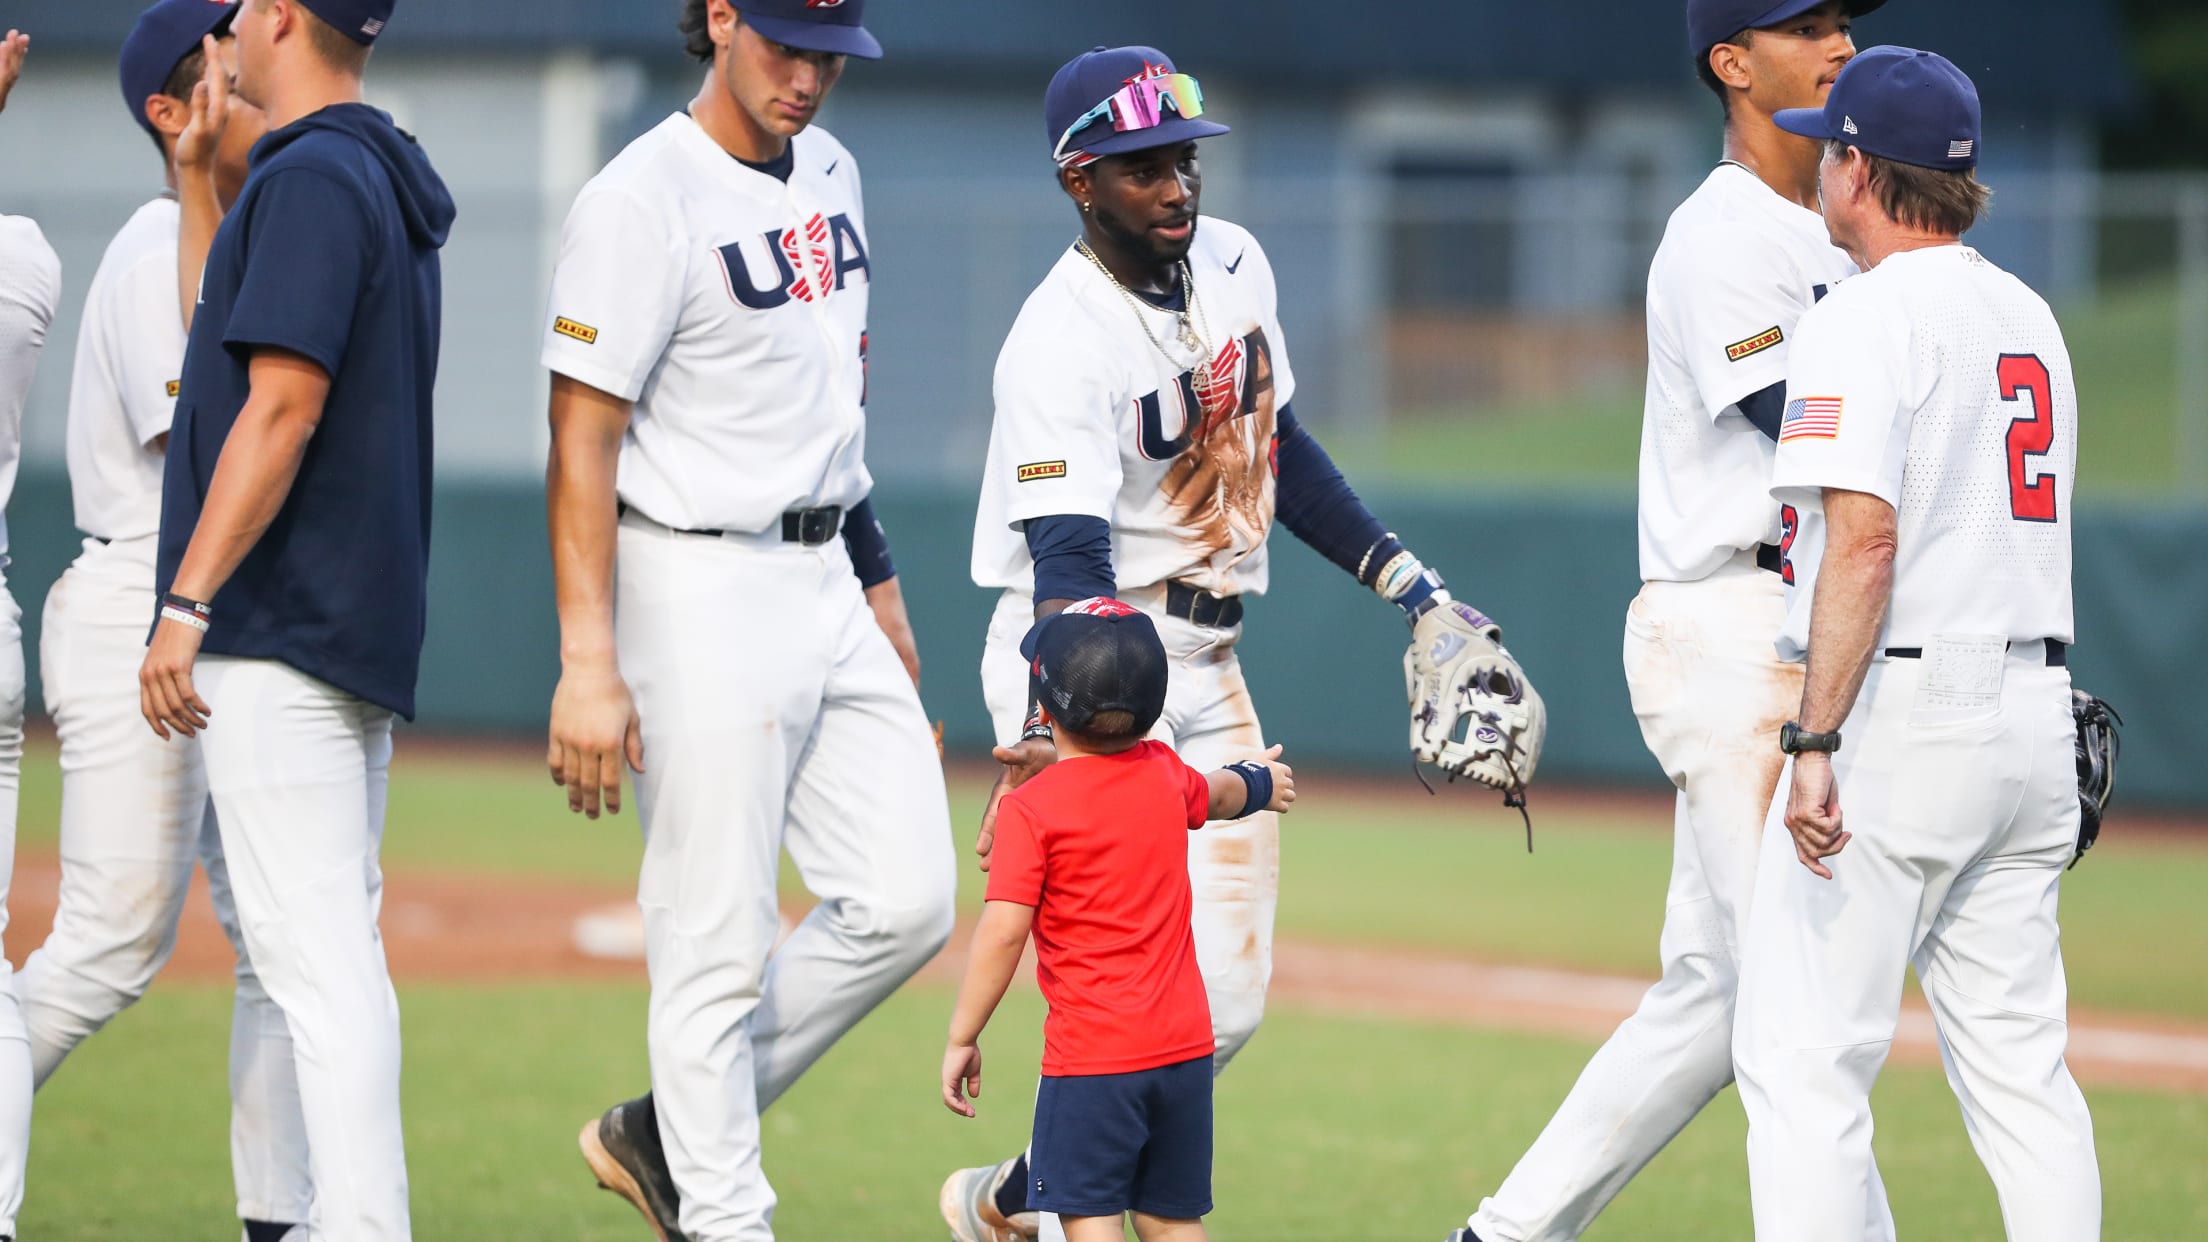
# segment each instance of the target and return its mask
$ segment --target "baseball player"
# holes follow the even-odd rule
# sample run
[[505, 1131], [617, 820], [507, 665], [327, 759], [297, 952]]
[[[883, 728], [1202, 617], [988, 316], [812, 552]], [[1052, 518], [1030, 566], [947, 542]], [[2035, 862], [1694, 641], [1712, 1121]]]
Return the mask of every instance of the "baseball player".
[[1883, 1200], [1872, 1172], [1870, 1092], [1895, 1034], [1903, 964], [1913, 964], [1938, 1027], [1943, 1060], [1973, 1144], [1993, 1180], [2010, 1240], [2098, 1239], [2102, 1203], [2090, 1117], [2066, 1062], [2066, 987], [2056, 918], [2061, 876], [2079, 848], [2080, 808], [2067, 646], [2073, 637], [2070, 524], [2079, 420], [2070, 357], [2045, 301], [1960, 241], [1990, 197], [1972, 173], [1982, 152], [1979, 95], [1960, 69], [1931, 52], [1883, 46], [1862, 53], [1838, 79], [1823, 107], [1779, 112], [1780, 127], [1827, 145], [1820, 178], [1830, 234], [1865, 269], [1800, 321], [1771, 490], [1800, 514], [1795, 579], [1779, 650], [1807, 666], [1798, 712], [1775, 738], [1791, 765], [1766, 825], [1743, 966], [1734, 1049], [1746, 1114], [1755, 1234], [1763, 1242], [1861, 1239]]
[[394, 715], [412, 717], [425, 610], [434, 382], [442, 312], [439, 252], [455, 215], [452, 200], [417, 144], [360, 100], [366, 59], [392, 14], [392, 0], [246, 0], [233, 19], [240, 95], [266, 112], [271, 131], [254, 146], [249, 176], [207, 253], [166, 458], [155, 582], [162, 592], [140, 679], [143, 711], [159, 736], [197, 736], [248, 956], [292, 1034], [313, 1193], [311, 1235], [382, 1241], [411, 1236], [399, 1098], [400, 1024], [376, 923], [381, 900], [380, 845]]
[[[1247, 230], [1201, 213], [1197, 141], [1229, 132], [1207, 115], [1200, 85], [1156, 48], [1126, 47], [1086, 51], [1057, 72], [1045, 99], [1047, 141], [1082, 230], [1025, 304], [996, 364], [994, 424], [975, 527], [972, 577], [1002, 594], [985, 639], [981, 679], [1007, 769], [995, 796], [1041, 769], [1054, 754], [1049, 727], [1033, 714], [1021, 639], [1036, 621], [1088, 596], [1112, 596], [1151, 614], [1172, 661], [1165, 711], [1152, 733], [1200, 769], [1260, 757], [1267, 747], [1235, 652], [1246, 601], [1267, 586], [1267, 540], [1277, 516], [1293, 533], [1397, 606], [1416, 628], [1407, 661], [1413, 755], [1518, 796], [1533, 772], [1546, 716], [1490, 619], [1450, 597], [1441, 580], [1370, 515], [1290, 407], [1295, 390], [1269, 258]], [[1222, 1069], [1252, 1036], [1263, 1012], [1278, 884], [1278, 816], [1267, 812], [1196, 834], [1189, 842], [1195, 943]], [[960, 1242], [1006, 1242], [1044, 1227], [1027, 1205], [1032, 1182], [1024, 1156], [950, 1175], [938, 1206]], [[994, 795], [976, 849], [986, 858], [993, 847]]]
[[[633, 768], [645, 847], [639, 882], [651, 993], [647, 1035], [654, 1092], [586, 1123], [580, 1143], [600, 1183], [632, 1200], [661, 1238], [740, 1242], [769, 1239], [775, 1198], [761, 1170], [758, 1116], [835, 1042], [942, 947], [953, 923], [954, 871], [939, 756], [917, 693], [918, 660], [863, 459], [870, 261], [857, 160], [812, 121], [851, 57], [879, 57], [859, 0], [828, 6], [788, 0], [689, 0], [680, 21], [691, 55], [711, 66], [693, 102], [623, 150], [580, 194], [566, 221], [544, 332], [543, 362], [553, 373], [548, 505], [563, 654], [549, 730], [551, 774], [582, 813], [618, 810], [622, 762]], [[785, 845], [819, 903], [779, 949], [776, 880]]]
[[311, 1196], [290, 1033], [243, 950], [196, 739], [152, 736], [140, 717], [136, 672], [145, 650], [148, 595], [154, 589], [162, 464], [187, 342], [179, 307], [180, 197], [216, 218], [242, 187], [248, 149], [264, 130], [261, 113], [227, 91], [230, 7], [201, 0], [162, 0], [143, 13], [122, 47], [124, 103], [163, 152], [169, 189], [139, 209], [111, 243], [86, 295], [71, 389], [68, 458], [76, 522], [85, 535], [82, 552], [48, 594], [40, 649], [44, 695], [60, 744], [62, 877], [53, 931], [15, 978], [31, 1045], [34, 1082], [43, 1085], [77, 1044], [141, 996], [172, 950], [195, 858], [204, 861], [218, 918], [239, 951], [230, 1058], [234, 1176], [247, 1242], [272, 1242], [308, 1218]]
[[1741, 930], [1754, 881], [1760, 827], [1780, 770], [1768, 740], [1799, 699], [1800, 670], [1779, 660], [1773, 647], [1782, 620], [1791, 528], [1768, 489], [1782, 409], [1786, 362], [1800, 315], [1857, 269], [1829, 240], [1817, 209], [1817, 146], [1772, 124], [1778, 108], [1819, 103], [1854, 53], [1850, 20], [1883, 0], [1688, 0], [1688, 40], [1698, 77], [1721, 99], [1725, 158], [1671, 217], [1648, 277], [1649, 362], [1639, 473], [1639, 562], [1644, 583], [1626, 616], [1623, 666], [1646, 744], [1677, 787], [1673, 862], [1660, 945], [1662, 977], [1591, 1061], [1541, 1135], [1451, 1242], [1543, 1242], [1578, 1238], [1617, 1193], [1732, 1080], [1730, 1049]]
[[[60, 261], [35, 222], [25, 217], [0, 215], [0, 571], [6, 564], [5, 504], [13, 488], [20, 456], [22, 415], [40, 353], [61, 297]], [[0, 1027], [0, 1242], [13, 1238], [16, 1217], [23, 1199], [33, 1091], [28, 1040], [11, 981], [0, 975]], [[5, 931], [6, 899], [12, 877], [22, 752], [25, 685], [19, 610], [0, 572], [0, 933]], [[0, 112], [16, 83], [29, 49], [29, 37], [11, 28], [0, 41]], [[9, 969], [0, 956], [0, 973]]]

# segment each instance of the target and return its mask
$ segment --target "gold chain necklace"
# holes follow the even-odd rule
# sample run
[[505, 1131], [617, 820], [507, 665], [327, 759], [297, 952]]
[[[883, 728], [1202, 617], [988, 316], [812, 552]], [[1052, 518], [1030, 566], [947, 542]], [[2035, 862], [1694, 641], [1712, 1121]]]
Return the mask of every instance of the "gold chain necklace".
[[[1208, 341], [1208, 319], [1204, 314], [1189, 265], [1184, 258], [1178, 266], [1185, 296], [1183, 310], [1174, 312], [1177, 322], [1176, 339], [1183, 348], [1197, 352], [1206, 362], [1212, 357]], [[1136, 316], [1146, 335], [1168, 362], [1179, 364], [1167, 351], [1163, 342], [1151, 328], [1145, 306], [1107, 267], [1082, 238], [1076, 242], [1076, 247], [1124, 298]], [[1192, 312], [1203, 325], [1201, 333], [1191, 318]], [[1150, 305], [1151, 310], [1161, 309]]]

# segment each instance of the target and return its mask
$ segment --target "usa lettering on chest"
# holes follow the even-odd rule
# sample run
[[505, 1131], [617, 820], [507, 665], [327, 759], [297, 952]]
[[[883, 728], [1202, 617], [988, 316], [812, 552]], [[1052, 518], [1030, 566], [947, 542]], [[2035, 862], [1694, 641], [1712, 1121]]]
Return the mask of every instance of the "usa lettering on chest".
[[[823, 299], [845, 288], [853, 272], [871, 279], [869, 259], [859, 232], [844, 212], [829, 217], [815, 212], [801, 227], [765, 231], [758, 242], [739, 241], [718, 248], [717, 255], [730, 297], [742, 306], [757, 311], [773, 310], [795, 300], [808, 303]], [[775, 275], [764, 285], [753, 274], [771, 268]]]
[[1259, 398], [1270, 393], [1270, 349], [1260, 328], [1243, 337], [1230, 339], [1205, 366], [1180, 373], [1173, 387], [1179, 404], [1180, 424], [1177, 434], [1168, 437], [1165, 431], [1165, 405], [1162, 389], [1138, 398], [1138, 448], [1144, 458], [1155, 461], [1173, 460], [1193, 444], [1202, 444], [1225, 423], [1257, 411]]

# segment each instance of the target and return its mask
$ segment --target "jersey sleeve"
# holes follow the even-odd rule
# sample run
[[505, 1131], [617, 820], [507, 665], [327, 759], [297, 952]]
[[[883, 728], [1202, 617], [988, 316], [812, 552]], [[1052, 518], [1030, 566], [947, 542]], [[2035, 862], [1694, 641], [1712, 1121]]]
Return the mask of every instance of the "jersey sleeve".
[[1876, 495], [1898, 508], [1913, 410], [1907, 391], [1911, 355], [1907, 318], [1861, 299], [1850, 299], [1845, 304], [1829, 301], [1803, 316], [1788, 368], [1786, 405], [1780, 428], [1772, 486], [1773, 495], [1783, 502], [1801, 502], [1825, 487]]
[[[36, 365], [58, 307], [61, 289], [60, 261], [38, 226], [28, 218], [0, 216], [0, 422], [19, 417], [35, 373]], [[0, 434], [12, 433], [15, 427], [10, 423]]]
[[995, 414], [988, 468], [1001, 474], [1001, 494], [1007, 496], [1003, 520], [1015, 529], [1030, 518], [1059, 514], [1096, 517], [1112, 522], [1122, 477], [1112, 380], [1104, 354], [1082, 346], [1072, 333], [1051, 339], [1038, 332], [1015, 332], [999, 358], [994, 381]]
[[1693, 270], [1667, 272], [1665, 297], [1672, 332], [1704, 414], [1714, 422], [1740, 400], [1764, 388], [1784, 382], [1798, 324], [1811, 295], [1797, 261], [1777, 242], [1749, 232], [1728, 239], [1725, 248], [1705, 247], [1707, 262], [1698, 254]]
[[541, 361], [546, 368], [626, 401], [635, 401], [672, 337], [681, 303], [686, 259], [661, 214], [637, 196], [616, 187], [587, 186], [565, 220], [545, 325]]
[[258, 347], [277, 347], [301, 354], [335, 377], [346, 352], [359, 299], [371, 270], [376, 227], [358, 191], [313, 168], [299, 167], [279, 170], [255, 195], [247, 224], [241, 283], [224, 330], [224, 343], [238, 353]]
[[1032, 907], [1038, 905], [1045, 875], [1044, 858], [1038, 827], [1024, 803], [1009, 795], [999, 803], [985, 897], [989, 901], [1004, 901]]
[[162, 247], [143, 257], [106, 288], [107, 306], [85, 308], [88, 326], [97, 314], [118, 348], [111, 349], [122, 408], [135, 440], [145, 448], [170, 430], [187, 342], [178, 297], [178, 253], [174, 247]]
[[1198, 771], [1182, 762], [1175, 756], [1183, 777], [1187, 816], [1187, 827], [1191, 832], [1200, 829], [1210, 820], [1210, 804], [1211, 792], [1208, 774]]

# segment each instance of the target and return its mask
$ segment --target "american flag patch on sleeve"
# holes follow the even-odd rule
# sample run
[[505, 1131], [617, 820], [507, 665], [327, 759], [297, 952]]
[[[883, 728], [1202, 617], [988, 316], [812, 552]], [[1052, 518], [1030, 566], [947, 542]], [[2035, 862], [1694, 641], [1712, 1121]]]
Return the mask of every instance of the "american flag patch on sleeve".
[[1780, 437], [1781, 442], [1799, 438], [1836, 438], [1844, 399], [1836, 397], [1808, 397], [1789, 401], [1785, 408]]

